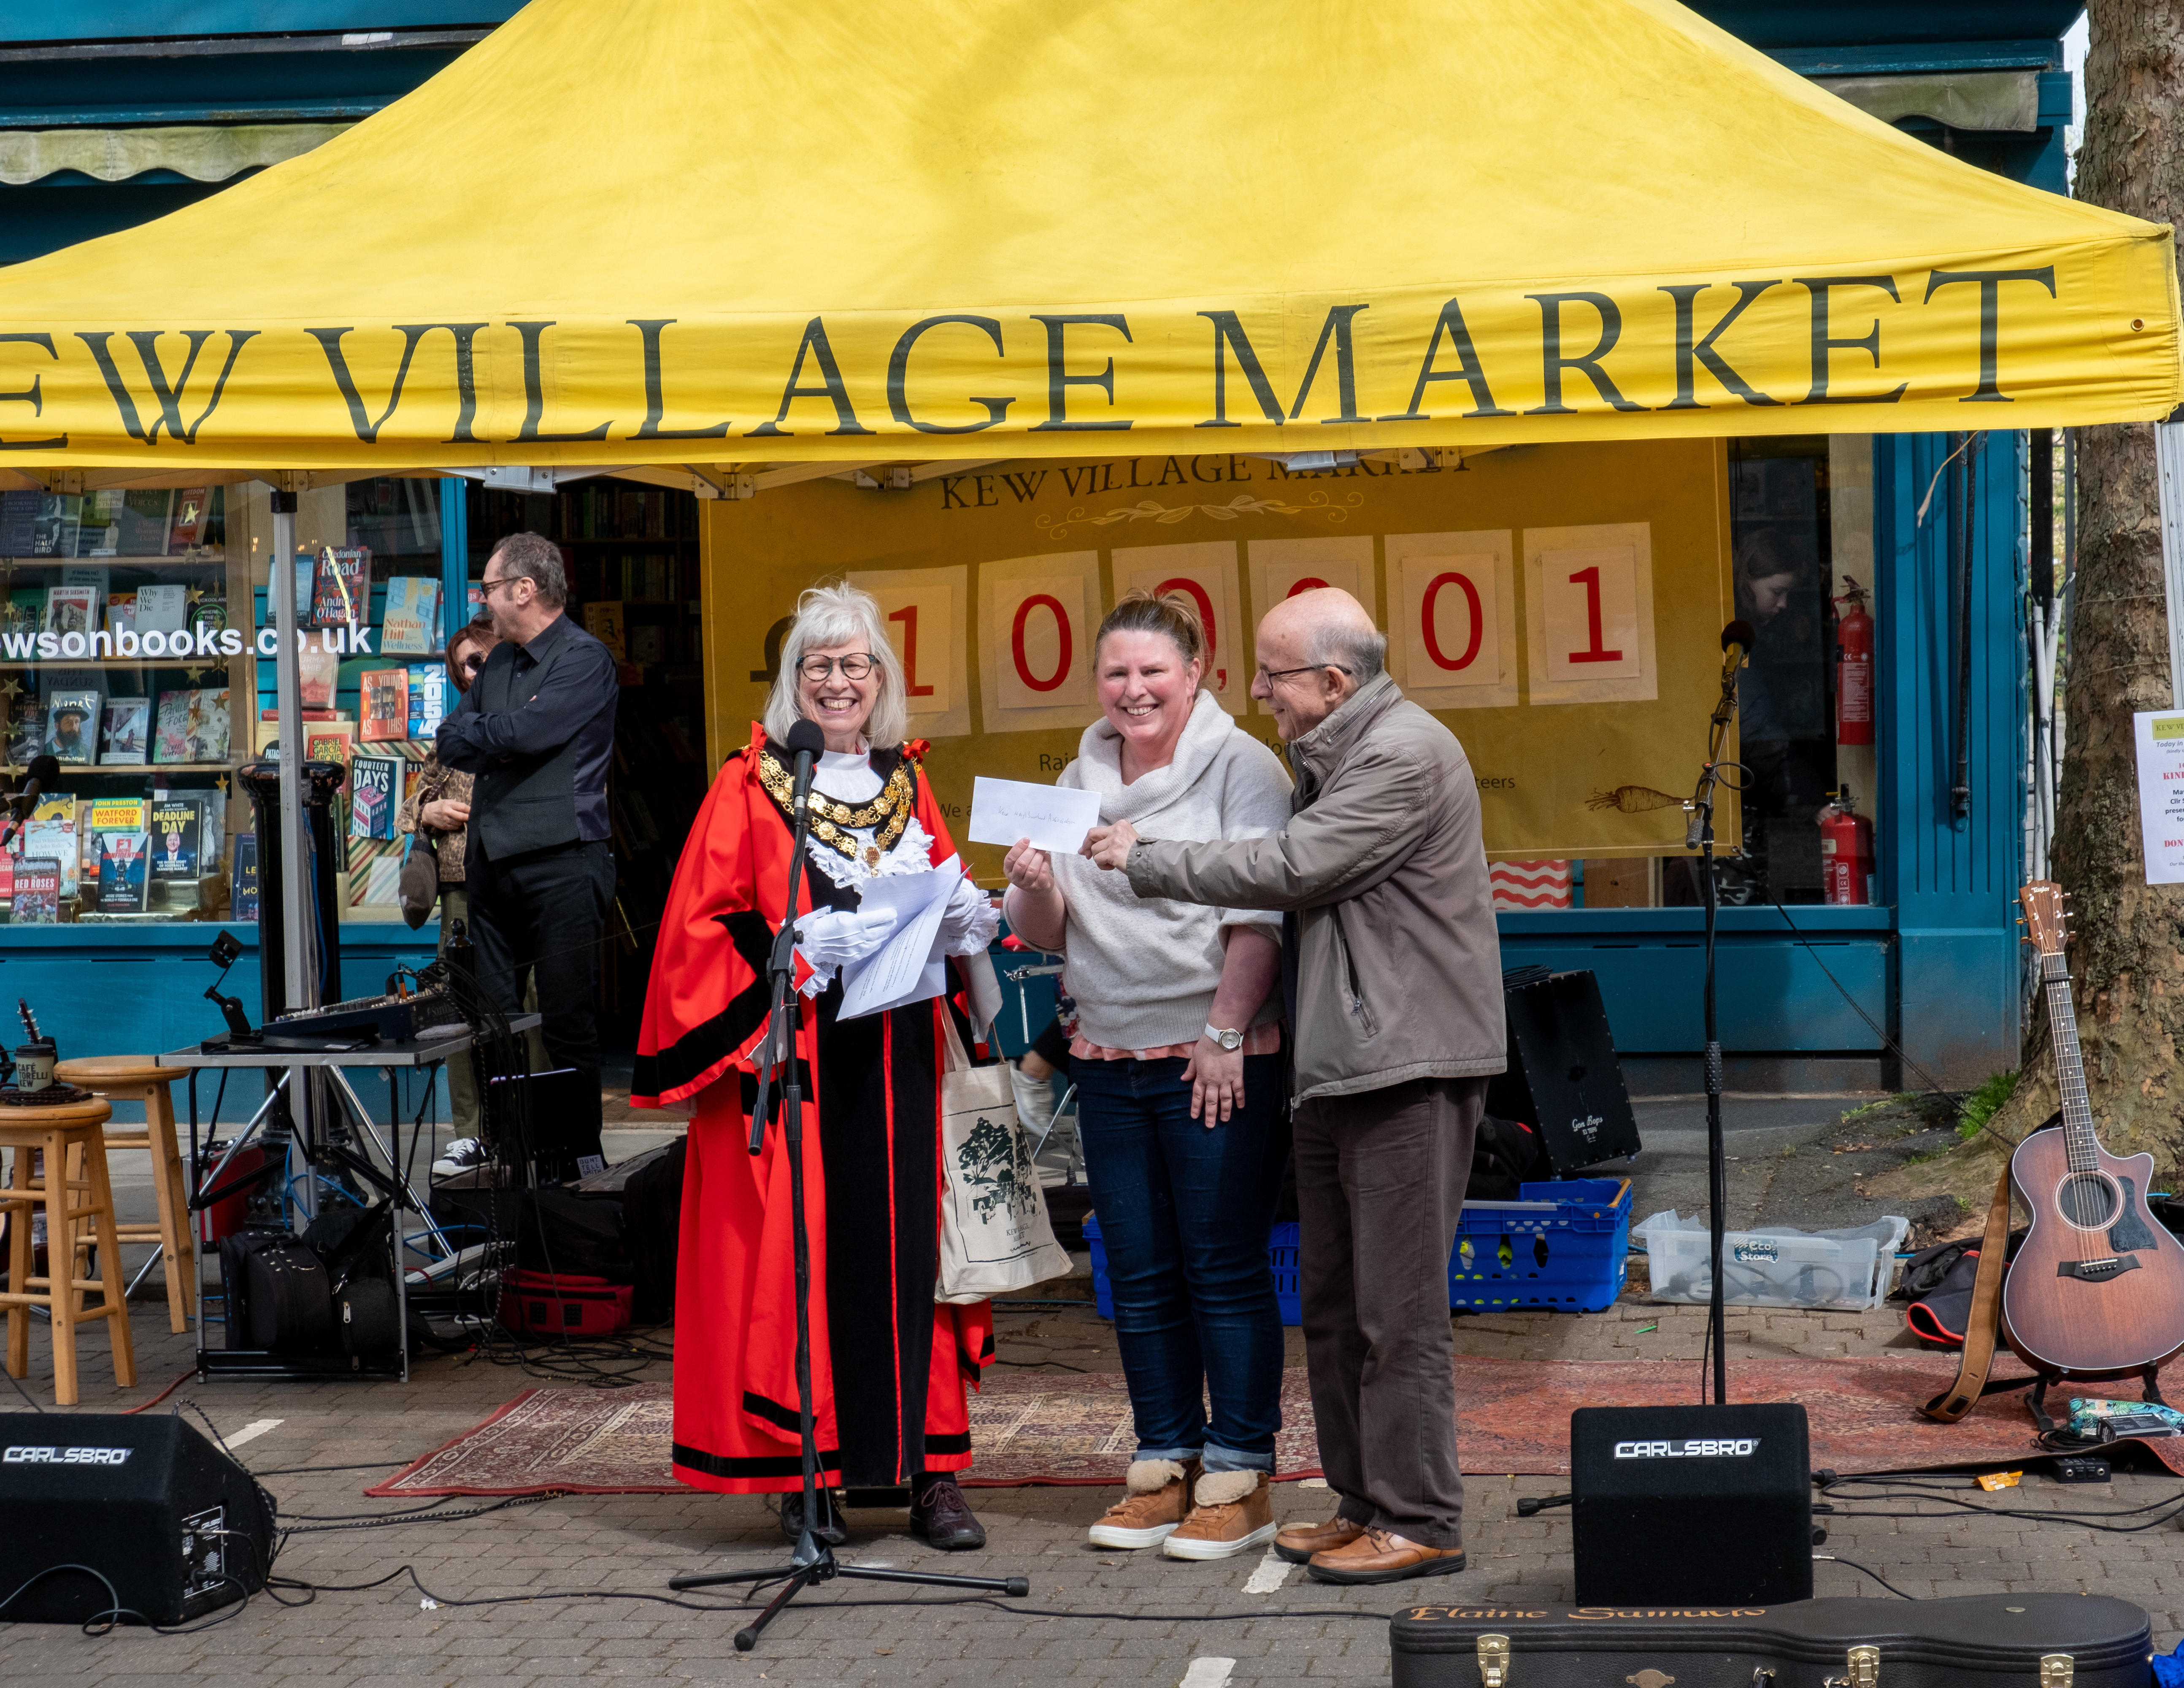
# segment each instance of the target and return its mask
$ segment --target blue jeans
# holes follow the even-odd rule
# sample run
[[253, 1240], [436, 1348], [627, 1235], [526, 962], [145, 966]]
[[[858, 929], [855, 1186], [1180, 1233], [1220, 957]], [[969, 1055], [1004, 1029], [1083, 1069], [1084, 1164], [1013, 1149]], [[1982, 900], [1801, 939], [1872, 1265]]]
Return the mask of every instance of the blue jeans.
[[1191, 1117], [1183, 1059], [1078, 1061], [1080, 1129], [1093, 1201], [1107, 1260], [1118, 1342], [1133, 1407], [1139, 1460], [1203, 1458], [1206, 1470], [1273, 1470], [1284, 1354], [1283, 1333], [1267, 1251], [1288, 1145], [1280, 1056], [1245, 1059], [1245, 1107], [1212, 1129]]

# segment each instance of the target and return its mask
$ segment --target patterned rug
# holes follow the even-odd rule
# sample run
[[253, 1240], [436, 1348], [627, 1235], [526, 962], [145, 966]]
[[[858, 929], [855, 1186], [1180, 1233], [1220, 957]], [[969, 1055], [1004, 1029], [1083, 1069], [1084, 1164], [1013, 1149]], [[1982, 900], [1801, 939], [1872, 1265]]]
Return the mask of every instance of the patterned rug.
[[[678, 1491], [669, 1468], [672, 1385], [658, 1382], [614, 1391], [579, 1389], [527, 1390], [481, 1424], [365, 1492], [371, 1496]], [[1907, 1354], [1864, 1358], [1745, 1360], [1731, 1365], [1733, 1399], [1803, 1403], [1812, 1423], [1812, 1466], [1852, 1473], [2014, 1462], [2039, 1454], [2021, 1395], [1992, 1400], [1954, 1427], [1920, 1418], [1914, 1407], [1945, 1387], [1955, 1373], [1953, 1356]], [[1564, 1474], [1569, 1413], [1577, 1406], [1685, 1404], [1698, 1399], [1701, 1371], [1695, 1362], [1497, 1360], [1464, 1357], [1456, 1366], [1459, 1451], [1468, 1474]], [[1133, 1447], [1131, 1409], [1120, 1373], [1040, 1374], [990, 1379], [969, 1407], [975, 1461], [966, 1486], [1120, 1484]], [[1318, 1474], [1311, 1404], [1301, 1368], [1285, 1373], [1277, 1476], [1284, 1481]], [[2147, 1445], [2172, 1468], [2184, 1474], [2184, 1451], [2160, 1440]]]

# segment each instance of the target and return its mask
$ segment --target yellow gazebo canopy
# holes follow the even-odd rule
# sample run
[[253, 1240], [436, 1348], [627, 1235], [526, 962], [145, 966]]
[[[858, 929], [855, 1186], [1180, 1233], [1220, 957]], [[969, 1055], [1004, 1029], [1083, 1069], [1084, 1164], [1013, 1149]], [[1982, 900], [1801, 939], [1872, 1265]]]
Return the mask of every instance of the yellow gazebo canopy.
[[0, 271], [0, 473], [74, 465], [167, 479], [271, 468], [358, 474], [487, 465], [653, 465], [1447, 446], [1655, 436], [2021, 427], [2157, 418], [2184, 399], [2171, 231], [2008, 182], [1893, 131], [1666, 0], [905, 0], [879, 8], [722, 0], [539, 0], [419, 91], [321, 147], [171, 217]]

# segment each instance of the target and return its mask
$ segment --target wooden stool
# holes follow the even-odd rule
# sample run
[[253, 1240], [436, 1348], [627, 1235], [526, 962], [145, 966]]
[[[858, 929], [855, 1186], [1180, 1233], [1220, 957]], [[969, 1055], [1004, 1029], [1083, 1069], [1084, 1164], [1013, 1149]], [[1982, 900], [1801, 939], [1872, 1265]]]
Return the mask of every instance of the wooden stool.
[[109, 1124], [103, 1137], [107, 1150], [146, 1148], [151, 1152], [158, 1217], [156, 1223], [116, 1223], [115, 1234], [122, 1242], [149, 1242], [158, 1244], [170, 1311], [170, 1330], [180, 1334], [187, 1329], [194, 1272], [194, 1245], [187, 1180], [180, 1153], [169, 1085], [187, 1069], [159, 1067], [148, 1058], [125, 1056], [73, 1059], [58, 1063], [55, 1074], [59, 1082], [86, 1088], [111, 1102], [137, 1101], [144, 1106], [145, 1123], [142, 1130]]
[[[78, 1402], [76, 1325], [108, 1318], [116, 1383], [125, 1388], [135, 1385], [133, 1358], [102, 1128], [112, 1111], [105, 1101], [95, 1100], [42, 1107], [0, 1106], [0, 1149], [13, 1150], [12, 1182], [0, 1195], [0, 1207], [10, 1214], [9, 1288], [0, 1298], [8, 1312], [7, 1369], [13, 1378], [22, 1379], [28, 1371], [31, 1308], [44, 1306], [51, 1317], [57, 1405]], [[58, 1266], [66, 1275], [60, 1279], [32, 1276], [32, 1209], [45, 1211], [50, 1273]], [[82, 1240], [98, 1249], [98, 1278], [76, 1275], [78, 1224], [83, 1224]], [[32, 1178], [32, 1152], [43, 1150], [45, 1175], [42, 1181]], [[102, 1305], [86, 1311], [82, 1306], [84, 1292], [98, 1291]], [[68, 1169], [78, 1164], [83, 1176], [71, 1176]]]

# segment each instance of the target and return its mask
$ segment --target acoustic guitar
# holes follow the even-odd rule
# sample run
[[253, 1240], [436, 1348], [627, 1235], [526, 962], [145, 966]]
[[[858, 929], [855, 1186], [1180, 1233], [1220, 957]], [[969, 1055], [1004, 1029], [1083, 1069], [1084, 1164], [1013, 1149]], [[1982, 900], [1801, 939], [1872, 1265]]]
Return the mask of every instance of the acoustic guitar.
[[2087, 1095], [2065, 956], [2067, 916], [2060, 889], [2050, 882], [2035, 882], [2020, 893], [2028, 937], [2039, 951], [2061, 1097], [2061, 1128], [2035, 1132], [2016, 1147], [2009, 1164], [2013, 1189], [2031, 1215], [2031, 1230], [2007, 1272], [2002, 1295], [2002, 1332], [2009, 1346], [2033, 1369], [2065, 1378], [2095, 1379], [2142, 1373], [2184, 1350], [2184, 1245], [2153, 1219], [2144, 1194], [2153, 1167], [2151, 1155], [2114, 1157], [2097, 1139]]

